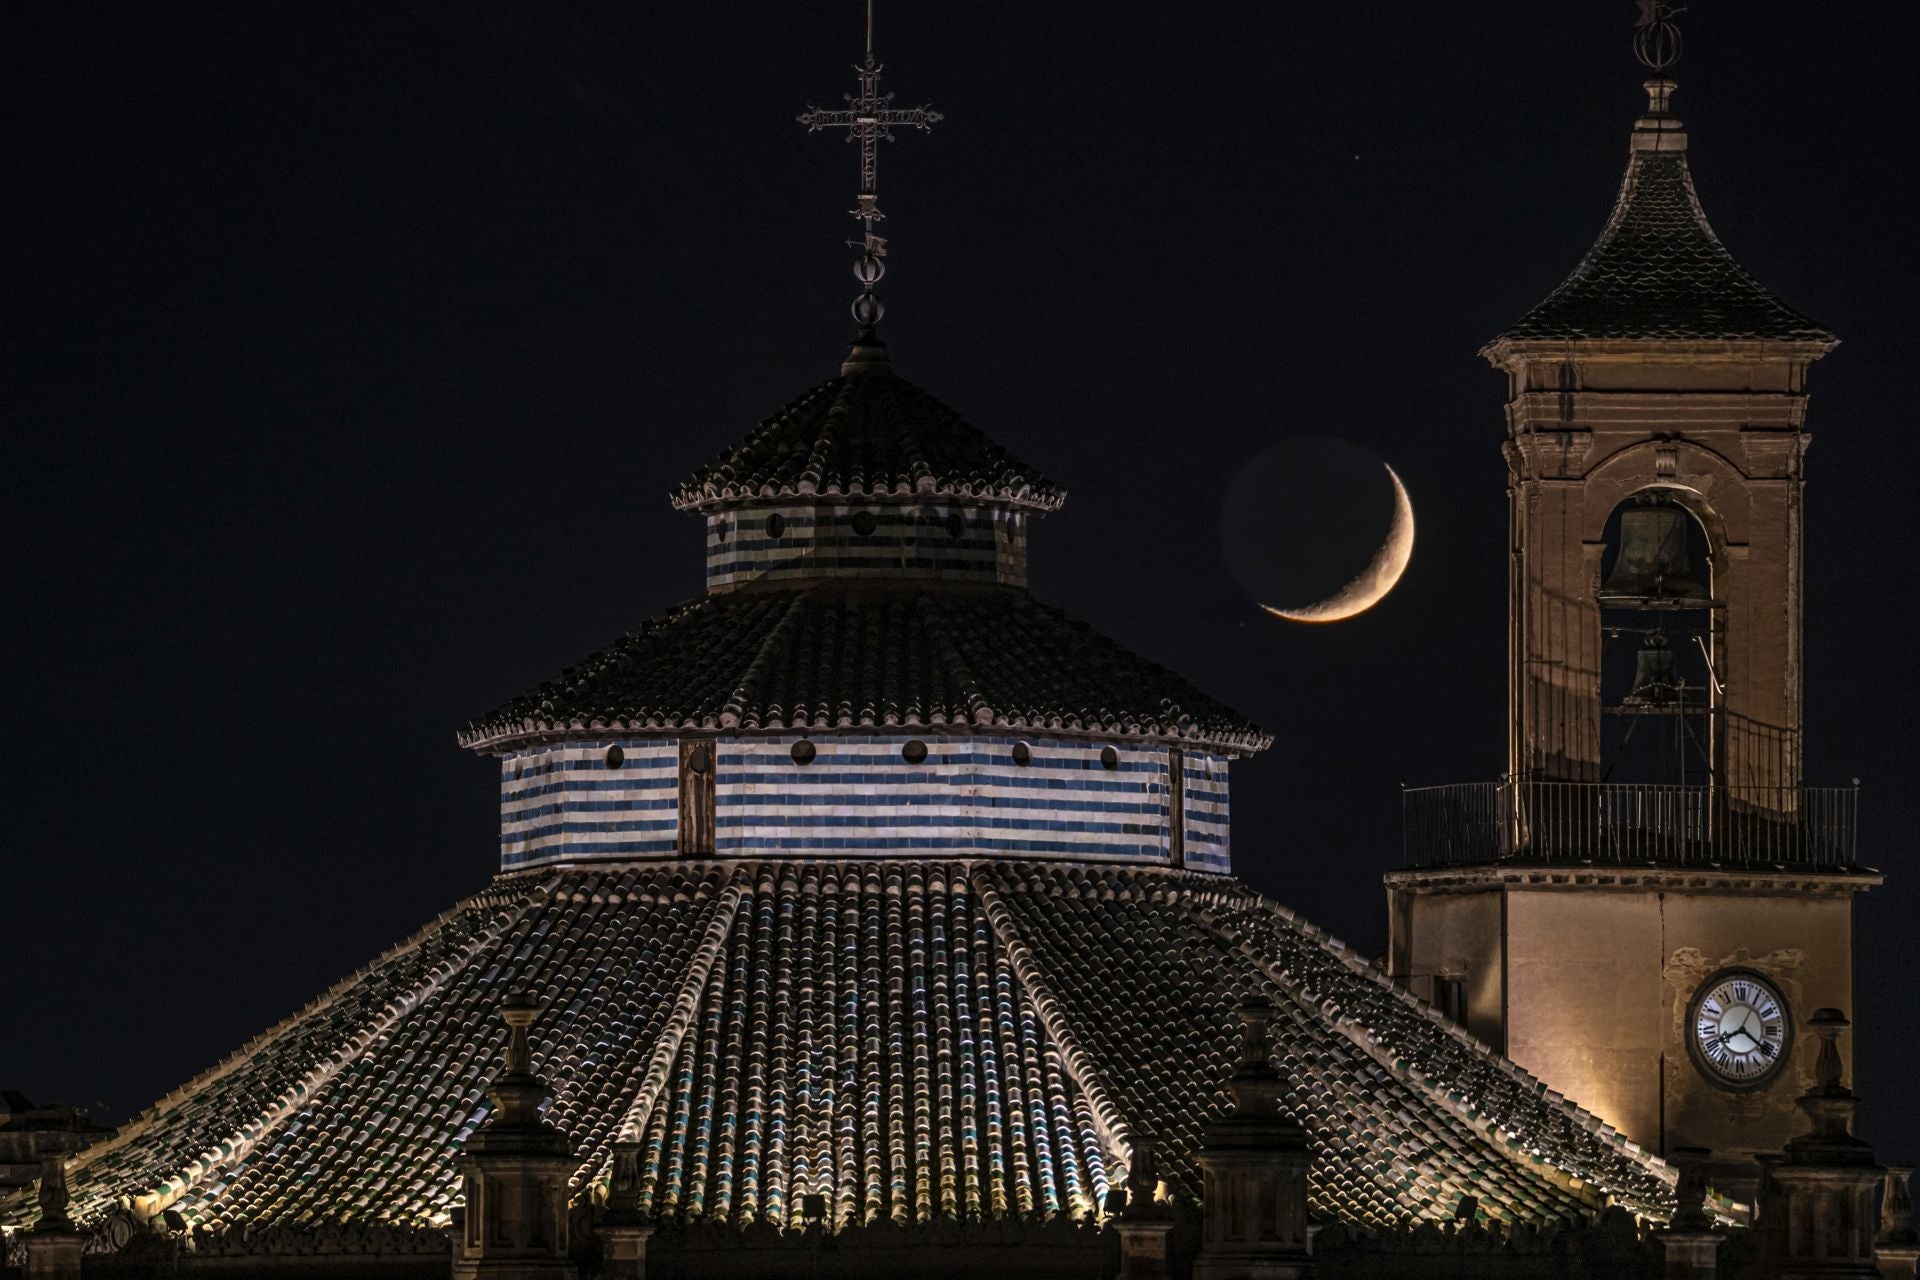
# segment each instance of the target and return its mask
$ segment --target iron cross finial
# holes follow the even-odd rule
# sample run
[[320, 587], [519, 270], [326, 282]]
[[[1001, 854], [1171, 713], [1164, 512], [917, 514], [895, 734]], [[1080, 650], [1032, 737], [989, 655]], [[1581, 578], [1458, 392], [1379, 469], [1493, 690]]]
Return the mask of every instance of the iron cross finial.
[[837, 110], [811, 107], [796, 119], [811, 132], [844, 126], [849, 141], [858, 141], [860, 153], [860, 183], [856, 207], [849, 213], [863, 225], [862, 240], [848, 243], [861, 252], [853, 270], [863, 289], [851, 310], [864, 331], [874, 328], [884, 311], [874, 292], [885, 269], [886, 240], [876, 233], [876, 227], [885, 217], [877, 205], [877, 154], [879, 141], [895, 141], [894, 127], [911, 127], [926, 131], [943, 117], [926, 104], [906, 109], [892, 107], [893, 93], [880, 93], [879, 80], [884, 68], [875, 58], [873, 42], [873, 1], [867, 0], [866, 60], [855, 68], [860, 86], [858, 95], [843, 95], [847, 107]]

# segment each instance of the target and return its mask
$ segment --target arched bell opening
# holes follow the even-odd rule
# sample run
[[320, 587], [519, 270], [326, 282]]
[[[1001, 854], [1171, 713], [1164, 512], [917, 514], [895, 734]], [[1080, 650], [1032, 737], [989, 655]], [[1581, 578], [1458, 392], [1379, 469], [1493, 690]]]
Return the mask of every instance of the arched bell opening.
[[1695, 787], [1712, 784], [1722, 753], [1716, 729], [1723, 687], [1720, 677], [1724, 641], [1716, 599], [1716, 582], [1723, 582], [1724, 540], [1715, 536], [1718, 517], [1697, 493], [1675, 486], [1649, 486], [1634, 492], [1614, 508], [1606, 522], [1596, 595], [1600, 620], [1600, 780], [1604, 782]]

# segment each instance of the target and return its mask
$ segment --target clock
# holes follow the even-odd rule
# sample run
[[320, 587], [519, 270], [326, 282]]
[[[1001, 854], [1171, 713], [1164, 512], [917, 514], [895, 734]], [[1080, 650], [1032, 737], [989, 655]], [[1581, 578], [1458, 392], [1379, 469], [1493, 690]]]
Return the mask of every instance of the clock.
[[1687, 1045], [1696, 1067], [1711, 1082], [1725, 1089], [1743, 1090], [1761, 1087], [1775, 1076], [1787, 1058], [1792, 1038], [1792, 1026], [1785, 998], [1769, 980], [1752, 970], [1730, 969], [1713, 974], [1702, 983], [1689, 1004], [1687, 1020]]

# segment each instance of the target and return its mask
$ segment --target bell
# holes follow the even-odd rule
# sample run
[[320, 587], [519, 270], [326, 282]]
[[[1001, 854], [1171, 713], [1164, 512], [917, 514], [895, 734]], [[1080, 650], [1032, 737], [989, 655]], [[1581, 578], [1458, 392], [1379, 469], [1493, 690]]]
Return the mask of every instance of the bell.
[[1620, 550], [1612, 571], [1597, 593], [1602, 606], [1653, 608], [1706, 608], [1711, 601], [1707, 589], [1694, 576], [1687, 545], [1687, 513], [1676, 506], [1659, 504], [1636, 506], [1620, 514]]
[[1648, 636], [1636, 655], [1636, 671], [1633, 686], [1622, 700], [1620, 708], [1644, 712], [1678, 710], [1683, 702], [1684, 686], [1677, 672], [1674, 653], [1668, 646], [1665, 636], [1656, 632]]

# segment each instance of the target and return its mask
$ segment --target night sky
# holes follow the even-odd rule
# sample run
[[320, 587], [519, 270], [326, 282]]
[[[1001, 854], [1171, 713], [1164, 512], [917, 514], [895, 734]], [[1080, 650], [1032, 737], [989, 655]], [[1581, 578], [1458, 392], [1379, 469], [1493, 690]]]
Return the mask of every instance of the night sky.
[[[44, 5], [12, 12], [5, 54], [6, 844], [0, 886], [0, 1085], [126, 1118], [482, 886], [496, 863], [496, 768], [454, 746], [455, 728], [700, 589], [700, 529], [665, 503], [668, 488], [836, 367], [850, 334], [853, 150], [792, 118], [854, 88], [858, 4], [587, 5], [476, 0], [458, 5]], [[1034, 590], [1247, 711], [1277, 736], [1272, 751], [1235, 767], [1235, 865], [1242, 876], [1372, 954], [1385, 943], [1383, 872], [1399, 862], [1398, 784], [1491, 778], [1503, 767], [1503, 381], [1474, 352], [1571, 269], [1607, 217], [1642, 98], [1626, 0], [1366, 5], [1121, 6], [882, 3], [879, 47], [902, 106], [930, 100], [948, 119], [883, 150], [889, 342], [898, 368], [1071, 490], [1067, 508], [1034, 529]], [[1920, 895], [1911, 505], [1915, 94], [1903, 4], [1695, 0], [1676, 77], [1701, 195], [1720, 235], [1750, 272], [1845, 340], [1814, 372], [1806, 577], [1809, 782], [1863, 781], [1861, 857], [1891, 879], [1858, 903], [1861, 1128], [1884, 1159], [1920, 1157], [1910, 1064], [1920, 1049]], [[1234, 582], [1220, 549], [1222, 495], [1247, 460], [1291, 435], [1340, 437], [1394, 464], [1414, 497], [1421, 540], [1401, 587], [1355, 622], [1304, 628], [1261, 617]]]

